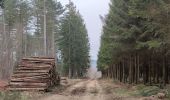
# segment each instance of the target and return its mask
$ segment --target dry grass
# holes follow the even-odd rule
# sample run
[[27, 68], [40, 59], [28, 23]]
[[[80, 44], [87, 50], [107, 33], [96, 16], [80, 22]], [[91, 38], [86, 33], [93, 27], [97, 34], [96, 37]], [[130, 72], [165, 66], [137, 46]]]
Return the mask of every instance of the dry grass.
[[73, 95], [83, 95], [81, 94], [85, 93], [86, 89], [85, 87], [79, 87], [81, 88], [77, 88], [73, 90], [72, 90], [70, 94]]

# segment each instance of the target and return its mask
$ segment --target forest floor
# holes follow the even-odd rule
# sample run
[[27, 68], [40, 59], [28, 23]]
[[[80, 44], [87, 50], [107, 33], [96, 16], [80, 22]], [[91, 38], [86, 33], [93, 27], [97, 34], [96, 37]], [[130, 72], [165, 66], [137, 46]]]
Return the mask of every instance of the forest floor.
[[[126, 84], [125, 84], [111, 80], [100, 80], [82, 79], [71, 79], [73, 80], [68, 80], [68, 84], [62, 85], [56, 87], [51, 89], [52, 90], [46, 93], [42, 92], [21, 92], [23, 93], [15, 92], [17, 93], [9, 92], [5, 93], [5, 95], [4, 97], [4, 93], [0, 92], [0, 100], [166, 100], [170, 100], [170, 99], [163, 97], [163, 99], [160, 99], [159, 95], [158, 94], [163, 92], [167, 89], [164, 89], [162, 90], [155, 86], [150, 86], [138, 85], [134, 86]], [[2, 99], [1, 95], [4, 98]]]

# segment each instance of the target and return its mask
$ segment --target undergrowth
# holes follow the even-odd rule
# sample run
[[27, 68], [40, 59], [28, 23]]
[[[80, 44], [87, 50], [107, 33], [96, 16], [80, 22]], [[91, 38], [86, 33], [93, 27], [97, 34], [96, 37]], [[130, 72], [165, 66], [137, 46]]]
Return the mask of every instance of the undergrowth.
[[[143, 96], [150, 96], [158, 94], [161, 90], [159, 87], [155, 86], [149, 86], [141, 85], [137, 85], [136, 88], [136, 95]], [[135, 94], [135, 93], [134, 92], [134, 94]]]
[[114, 93], [124, 96], [132, 96], [139, 97], [137, 96], [142, 97], [140, 96], [145, 97], [146, 97], [158, 94], [161, 90], [159, 87], [155, 86], [149, 86], [141, 85], [137, 85], [135, 86], [134, 86], [130, 88], [125, 88], [121, 87], [123, 88], [118, 88], [114, 89]]

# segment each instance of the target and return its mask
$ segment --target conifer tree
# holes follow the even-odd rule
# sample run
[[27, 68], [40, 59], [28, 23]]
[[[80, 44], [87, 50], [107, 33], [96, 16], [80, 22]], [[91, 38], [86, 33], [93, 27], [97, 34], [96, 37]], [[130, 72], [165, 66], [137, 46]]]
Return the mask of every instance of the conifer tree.
[[100, 51], [98, 57], [99, 57], [98, 62], [98, 66], [103, 72], [105, 76], [112, 77], [120, 81], [132, 83], [138, 83], [140, 78], [142, 78], [145, 84], [150, 83], [148, 84], [157, 83], [164, 83], [164, 85], [169, 82], [169, 72], [168, 74], [169, 67], [168, 60], [169, 56], [169, 52], [168, 54], [170, 43], [166, 40], [169, 40], [169, 19], [168, 21], [169, 15], [169, 2], [166, 0], [161, 0], [163, 1], [157, 0], [152, 1], [150, 0], [147, 1], [143, 0], [111, 0], [110, 9], [109, 13], [106, 18], [105, 23], [103, 27], [103, 34], [101, 38], [101, 44]]
[[[73, 3], [72, 2], [67, 6], [68, 8], [66, 9], [68, 9], [62, 19], [60, 28], [59, 33], [60, 33], [59, 46], [60, 49], [62, 54], [63, 64], [63, 70], [67, 76], [68, 75], [70, 78], [75, 77], [81, 77], [85, 74], [86, 70], [89, 66], [89, 44], [87, 32], [85, 25], [82, 18], [80, 14], [76, 9]], [[67, 74], [68, 73], [70, 74]]]

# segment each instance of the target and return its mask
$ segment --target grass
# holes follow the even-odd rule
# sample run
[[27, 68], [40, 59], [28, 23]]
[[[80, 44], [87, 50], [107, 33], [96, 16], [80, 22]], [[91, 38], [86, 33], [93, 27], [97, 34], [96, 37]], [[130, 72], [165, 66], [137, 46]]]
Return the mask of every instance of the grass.
[[159, 87], [155, 86], [149, 86], [141, 85], [137, 85], [136, 88], [137, 89], [133, 92], [132, 93], [133, 96], [144, 96], [145, 97], [154, 95], [158, 94], [161, 90]]
[[166, 89], [167, 95], [167, 96], [169, 99], [170, 100], [170, 86], [168, 86], [166, 87], [167, 91]]
[[115, 90], [114, 88], [114, 93], [120, 96], [129, 96], [129, 92], [128, 89], [122, 88], [116, 88]]
[[133, 86], [129, 88], [122, 87], [118, 88], [115, 88], [113, 92], [116, 94], [120, 95], [121, 96], [126, 96], [141, 97], [146, 97], [158, 94], [161, 90], [162, 91], [159, 87], [155, 86], [146, 86], [141, 84], [139, 85]]
[[0, 100], [28, 100], [28, 97], [19, 92], [0, 92]]

